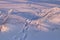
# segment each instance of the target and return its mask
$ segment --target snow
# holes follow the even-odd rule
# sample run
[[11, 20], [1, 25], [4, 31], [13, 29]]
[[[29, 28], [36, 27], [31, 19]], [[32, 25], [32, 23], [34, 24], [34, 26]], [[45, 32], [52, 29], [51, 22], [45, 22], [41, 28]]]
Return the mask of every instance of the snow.
[[[23, 0], [21, 1], [17, 0], [13, 1], [15, 0], [9, 0], [11, 1], [7, 0], [8, 1], [1, 1], [0, 4], [0, 40], [50, 40], [48, 39], [53, 40], [60, 40], [59, 36], [60, 37], [59, 33], [60, 35], [60, 26], [59, 28], [60, 24], [60, 5], [47, 3], [42, 3], [44, 2], [38, 3], [40, 2], [36, 3], [38, 2], [34, 2], [31, 0], [32, 1], [27, 0]], [[49, 0], [45, 0], [47, 1]]]

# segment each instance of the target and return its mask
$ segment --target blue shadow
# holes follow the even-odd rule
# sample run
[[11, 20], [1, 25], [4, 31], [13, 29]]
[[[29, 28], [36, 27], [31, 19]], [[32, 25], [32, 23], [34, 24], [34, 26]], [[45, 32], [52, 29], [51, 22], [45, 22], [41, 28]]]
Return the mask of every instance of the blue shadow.
[[41, 0], [30, 0], [28, 1], [40, 3], [45, 3], [56, 4], [60, 5], [60, 1], [54, 0], [45, 1]]
[[35, 15], [35, 14], [27, 12], [12, 12], [12, 14], [17, 14], [15, 15], [21, 16], [27, 19], [32, 20], [36, 20], [40, 18], [42, 17], [40, 17]]

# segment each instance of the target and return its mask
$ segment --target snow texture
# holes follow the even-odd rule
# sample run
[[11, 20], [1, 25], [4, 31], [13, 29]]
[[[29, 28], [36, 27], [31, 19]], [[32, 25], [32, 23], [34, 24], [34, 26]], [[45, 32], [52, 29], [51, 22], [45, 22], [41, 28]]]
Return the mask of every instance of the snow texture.
[[[0, 39], [3, 40], [28, 40], [28, 32], [32, 30], [33, 30], [41, 32], [40, 31], [46, 32], [53, 31], [53, 32], [60, 29], [59, 25], [60, 27], [60, 6], [56, 4], [42, 3], [44, 2], [40, 3], [34, 2], [30, 0], [31, 1], [27, 0], [9, 0], [3, 1], [5, 0], [1, 1], [0, 2]], [[46, 1], [47, 1], [48, 0], [46, 0]], [[60, 0], [58, 0], [58, 1], [59, 1]]]

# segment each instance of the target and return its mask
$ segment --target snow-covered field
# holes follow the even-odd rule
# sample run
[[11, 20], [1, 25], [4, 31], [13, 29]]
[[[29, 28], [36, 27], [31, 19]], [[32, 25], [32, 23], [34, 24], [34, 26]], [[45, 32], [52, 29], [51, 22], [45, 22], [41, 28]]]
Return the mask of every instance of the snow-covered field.
[[1, 0], [0, 3], [0, 40], [60, 40], [60, 5], [59, 0], [52, 0], [54, 1], [50, 0], [41, 0], [43, 1], [39, 0]]

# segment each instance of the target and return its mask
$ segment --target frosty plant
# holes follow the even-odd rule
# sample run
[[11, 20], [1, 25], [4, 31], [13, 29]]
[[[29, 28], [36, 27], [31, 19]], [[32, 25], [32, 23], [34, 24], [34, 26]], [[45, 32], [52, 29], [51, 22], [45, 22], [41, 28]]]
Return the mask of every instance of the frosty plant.
[[[45, 20], [53, 24], [60, 25], [60, 12], [59, 14], [60, 8], [54, 7], [56, 8], [52, 8], [46, 11], [48, 12], [43, 14], [45, 14], [43, 18], [36, 20], [31, 22], [31, 24], [35, 24], [39, 26], [36, 27], [40, 30], [44, 31], [48, 31], [51, 27], [48, 26], [51, 26], [43, 22], [45, 21]], [[54, 29], [55, 28], [51, 29], [51, 30], [55, 29], [54, 30], [57, 28], [60, 28], [58, 27], [57, 27]], [[47, 27], [44, 27], [45, 26]]]
[[0, 25], [0, 31], [3, 32], [7, 32], [9, 29], [7, 25], [4, 25], [7, 23], [5, 23], [9, 16], [12, 11], [12, 9], [9, 10], [7, 15], [3, 14], [0, 12], [1, 13], [0, 16], [1, 17], [0, 20], [3, 18], [3, 19]]
[[[54, 29], [55, 30], [56, 28], [59, 28], [59, 27], [52, 28], [54, 26], [50, 27], [51, 25], [48, 25], [48, 23], [52, 23], [53, 24], [59, 25], [60, 24], [60, 12], [59, 11], [60, 11], [60, 8], [59, 7], [48, 8], [46, 6], [42, 6], [39, 3], [34, 3], [35, 2], [27, 3], [27, 2], [24, 2], [23, 3], [21, 2], [21, 4], [17, 4], [17, 5], [16, 4], [2, 4], [2, 5], [0, 4], [0, 8], [6, 8], [11, 10], [8, 11], [8, 15], [4, 18], [3, 23], [5, 23], [5, 22], [8, 18], [14, 18], [17, 19], [19, 22], [26, 22], [26, 23], [29, 23], [27, 25], [37, 25], [35, 27], [38, 30], [41, 30], [41, 31], [48, 31]], [[36, 20], [30, 20], [26, 18], [23, 18], [23, 17], [13, 14], [12, 16], [11, 12], [14, 12], [17, 11], [17, 12], [28, 12], [38, 16], [42, 18], [36, 19]], [[45, 23], [45, 21], [48, 21], [48, 23]], [[53, 5], [53, 6], [56, 6], [56, 5]], [[16, 13], [19, 14], [19, 13]], [[4, 6], [4, 5], [6, 5]], [[41, 3], [42, 4], [42, 3]], [[51, 5], [50, 5], [51, 6]], [[17, 7], [16, 6], [17, 6]], [[11, 8], [11, 9], [10, 9]], [[4, 14], [5, 15], [5, 14]], [[28, 15], [27, 15], [28, 16]], [[27, 21], [28, 20], [28, 21]], [[51, 28], [52, 28], [52, 29]]]
[[3, 32], [7, 32], [9, 29], [6, 25], [2, 25], [0, 28], [0, 31]]

